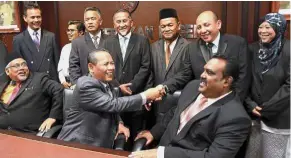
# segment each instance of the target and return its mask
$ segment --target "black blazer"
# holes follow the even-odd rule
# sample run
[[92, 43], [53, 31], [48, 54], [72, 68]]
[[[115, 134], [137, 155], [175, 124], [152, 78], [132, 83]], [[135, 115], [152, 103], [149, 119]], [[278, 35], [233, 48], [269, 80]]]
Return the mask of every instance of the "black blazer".
[[[8, 129], [12, 128], [19, 129], [23, 131], [38, 131], [38, 129], [45, 119], [49, 118], [55, 118], [59, 123], [62, 119], [62, 107], [63, 89], [61, 84], [53, 80], [49, 79], [49, 76], [45, 73], [31, 73], [27, 80], [23, 82], [21, 87], [16, 97], [11, 102], [7, 107], [1, 103], [0, 106], [1, 109], [0, 114], [0, 128], [4, 129]], [[8, 81], [0, 85], [0, 94], [2, 95], [6, 87], [10, 83]]]
[[161, 138], [159, 145], [161, 146], [165, 146], [164, 157], [169, 158], [184, 158], [188, 157], [203, 158], [230, 158], [234, 157], [248, 136], [251, 125], [251, 121], [240, 101], [233, 92], [221, 99], [211, 105], [194, 116], [183, 128], [177, 135], [177, 133], [180, 123], [180, 115], [190, 104], [194, 102], [199, 94], [198, 89], [199, 85], [199, 81], [195, 80], [189, 83], [183, 90], [177, 106], [168, 111], [162, 120], [151, 129], [151, 133], [157, 141]]
[[143, 91], [149, 76], [150, 72], [150, 47], [149, 40], [144, 36], [134, 33], [132, 33], [130, 38], [126, 52], [124, 61], [123, 61], [118, 35], [113, 36], [109, 38], [105, 41], [104, 48], [108, 50], [113, 58], [115, 65], [115, 76], [117, 80], [120, 84], [128, 83], [132, 83], [131, 89], [134, 95]]
[[[239, 63], [239, 78], [238, 78], [236, 91], [239, 96], [243, 101], [247, 93], [250, 82], [251, 76], [250, 60], [249, 53], [246, 40], [241, 37], [233, 35], [221, 34], [219, 42], [218, 53], [224, 54], [226, 57], [231, 58]], [[199, 40], [189, 44], [188, 50], [189, 48], [188, 60], [185, 60], [186, 64], [188, 67], [179, 73], [175, 76], [175, 80], [180, 80], [186, 77], [187, 78], [192, 73], [192, 79], [200, 79], [200, 75], [204, 72], [204, 66], [210, 58], [208, 54], [208, 51], [203, 40], [199, 39]], [[177, 87], [183, 87], [183, 85], [186, 85], [190, 80], [181, 84], [178, 86], [175, 82], [171, 82], [169, 79], [166, 83], [170, 89]]]
[[[75, 84], [80, 77], [88, 74], [89, 70], [88, 69], [88, 61], [87, 59], [90, 52], [96, 49], [91, 38], [89, 33], [87, 32], [82, 36], [77, 38], [72, 41], [72, 47], [69, 60], [69, 70], [70, 78], [72, 83]], [[98, 47], [102, 48], [104, 45], [104, 41], [107, 37], [108, 36], [102, 33], [101, 36]]]
[[7, 79], [5, 71], [6, 63], [6, 61], [5, 60], [8, 53], [8, 52], [4, 43], [3, 44], [1, 40], [0, 43], [0, 84], [6, 81]]
[[28, 31], [26, 30], [21, 33], [17, 35], [13, 38], [13, 53], [18, 53], [27, 63], [30, 70], [30, 71], [35, 72], [43, 72], [48, 73], [51, 78], [59, 82], [57, 68], [59, 60], [60, 55], [59, 50], [56, 44], [55, 34], [46, 30], [42, 29], [41, 33], [40, 46], [39, 53]]
[[76, 84], [73, 94], [73, 104], [70, 106], [67, 118], [64, 124], [61, 132], [58, 137], [58, 139], [68, 141], [108, 148], [112, 148], [114, 140], [117, 130], [120, 119], [118, 113], [122, 112], [137, 111], [142, 110], [143, 106], [142, 103], [142, 99], [141, 95], [134, 95], [126, 97], [121, 97], [117, 98], [114, 92], [112, 98], [106, 89], [99, 80], [86, 76], [82, 76], [84, 77], [79, 78]]
[[247, 108], [250, 113], [256, 106], [262, 107], [261, 113], [263, 122], [267, 125], [271, 127], [282, 129], [290, 129], [290, 40], [283, 40], [283, 48], [279, 56], [279, 60], [276, 65], [267, 72], [265, 74], [261, 74], [261, 67], [260, 62], [257, 55], [259, 49], [259, 44], [257, 41], [249, 46], [251, 52], [253, 56], [252, 67], [252, 80], [249, 97], [246, 99], [245, 104]]

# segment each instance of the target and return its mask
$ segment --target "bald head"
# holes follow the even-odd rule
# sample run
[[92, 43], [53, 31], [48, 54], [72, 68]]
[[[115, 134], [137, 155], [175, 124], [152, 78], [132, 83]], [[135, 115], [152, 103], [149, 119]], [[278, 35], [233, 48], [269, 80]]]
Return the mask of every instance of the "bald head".
[[205, 11], [200, 14], [199, 15], [196, 20], [197, 29], [197, 33], [200, 38], [207, 43], [213, 42], [217, 37], [219, 33], [219, 31], [221, 27], [221, 20], [219, 20], [217, 16], [214, 12], [210, 11]]

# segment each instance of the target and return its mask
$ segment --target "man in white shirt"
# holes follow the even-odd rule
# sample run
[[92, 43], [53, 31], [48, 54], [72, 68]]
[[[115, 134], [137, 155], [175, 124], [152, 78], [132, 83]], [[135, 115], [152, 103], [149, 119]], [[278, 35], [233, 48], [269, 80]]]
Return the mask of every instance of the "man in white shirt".
[[60, 60], [58, 64], [58, 69], [59, 79], [64, 88], [69, 88], [71, 85], [69, 75], [69, 58], [71, 50], [71, 41], [84, 34], [85, 32], [85, 27], [83, 23], [79, 20], [70, 20], [68, 23], [68, 28], [66, 32], [70, 43], [67, 44], [62, 48]]
[[138, 135], [137, 140], [142, 137], [147, 139], [147, 145], [154, 140], [160, 140], [158, 149], [147, 150], [132, 153], [129, 157], [132, 158], [178, 158], [234, 158], [248, 135], [251, 125], [251, 121], [242, 104], [236, 95], [234, 86], [239, 74], [239, 69], [236, 61], [227, 59], [224, 55], [217, 54], [210, 59], [204, 67], [204, 71], [201, 75], [199, 80], [194, 80], [187, 84], [182, 93], [179, 99], [177, 106], [168, 111], [160, 122], [159, 122], [149, 131], [143, 131]]

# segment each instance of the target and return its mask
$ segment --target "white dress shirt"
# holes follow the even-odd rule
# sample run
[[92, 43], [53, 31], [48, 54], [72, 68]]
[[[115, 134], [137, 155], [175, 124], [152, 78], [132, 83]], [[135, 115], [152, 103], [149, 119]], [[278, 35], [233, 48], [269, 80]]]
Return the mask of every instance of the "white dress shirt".
[[[101, 36], [101, 29], [96, 35], [98, 36], [97, 41], [99, 47]], [[90, 32], [89, 34], [93, 43], [95, 42], [94, 38], [92, 37], [94, 37]]]
[[[27, 27], [27, 29], [29, 33], [31, 38], [34, 39], [34, 35], [32, 34], [36, 31], [32, 30], [30, 27]], [[41, 28], [40, 28], [35, 32], [39, 33], [37, 35], [37, 36], [40, 42], [41, 38]]]
[[[212, 43], [213, 43], [212, 51], [213, 55], [217, 53], [219, 44], [220, 36], [220, 31], [216, 38]], [[207, 44], [208, 44], [208, 43], [207, 42]]]
[[[232, 92], [232, 91], [229, 92], [217, 98], [207, 98], [207, 101], [203, 107], [200, 111], [192, 111], [197, 114], [202, 111], [206, 108], [214, 103], [219, 100], [223, 98]], [[165, 147], [163, 146], [159, 146], [157, 152], [157, 158], [164, 158], [164, 153]], [[188, 106], [190, 106], [195, 104], [195, 102], [200, 100], [200, 99], [204, 96], [200, 93], [195, 101]], [[183, 129], [179, 129], [177, 130], [181, 130]]]
[[[125, 52], [122, 52], [122, 54], [123, 60], [124, 60], [126, 52], [130, 38], [132, 33], [131, 32], [131, 31], [125, 36], [124, 37], [119, 34], [118, 33], [119, 42], [121, 50], [122, 50], [122, 47], [125, 47]], [[123, 46], [123, 42], [120, 41], [123, 41], [123, 38], [126, 37], [127, 39], [125, 43], [125, 46]]]
[[58, 65], [58, 69], [59, 79], [61, 83], [64, 83], [66, 81], [65, 77], [69, 77], [69, 59], [72, 45], [73, 44], [69, 43], [67, 44], [62, 48], [61, 53], [60, 59]]

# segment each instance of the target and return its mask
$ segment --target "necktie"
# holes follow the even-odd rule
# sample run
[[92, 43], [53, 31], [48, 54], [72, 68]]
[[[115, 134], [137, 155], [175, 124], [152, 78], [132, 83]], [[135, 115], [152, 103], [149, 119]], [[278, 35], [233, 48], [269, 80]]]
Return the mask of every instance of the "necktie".
[[98, 40], [97, 42], [98, 36], [93, 36], [95, 37], [92, 37], [94, 41], [94, 45], [97, 50], [98, 47]]
[[179, 133], [182, 129], [187, 123], [189, 121], [198, 113], [203, 110], [204, 106], [207, 101], [207, 98], [203, 96], [199, 101], [196, 101], [193, 103], [181, 113], [180, 119], [180, 123], [179, 128], [177, 133]]
[[111, 86], [107, 85], [105, 87], [110, 96], [112, 97], [113, 95], [110, 89], [110, 87]]
[[211, 43], [209, 43], [206, 45], [208, 49], [209, 53], [209, 58], [211, 59], [213, 55], [212, 46], [213, 48], [214, 44], [210, 42]]
[[32, 39], [35, 44], [38, 51], [39, 51], [40, 42], [38, 37], [38, 33], [39, 32], [35, 31], [33, 33], [33, 39]]
[[16, 96], [20, 89], [21, 85], [20, 84], [16, 84], [16, 85], [11, 95], [7, 104], [8, 106], [11, 102]]
[[126, 52], [127, 47], [126, 43], [127, 41], [127, 37], [122, 37], [122, 38], [121, 42], [122, 40], [121, 47], [122, 54], [123, 60], [124, 60]]
[[171, 43], [166, 42], [166, 48], [165, 53], [166, 67], [167, 69], [170, 59], [171, 53], [170, 49], [170, 45]]

